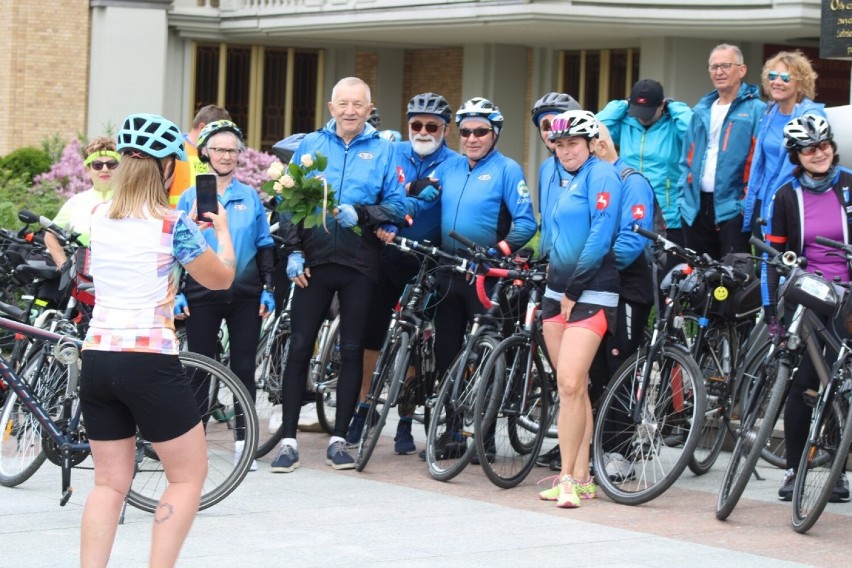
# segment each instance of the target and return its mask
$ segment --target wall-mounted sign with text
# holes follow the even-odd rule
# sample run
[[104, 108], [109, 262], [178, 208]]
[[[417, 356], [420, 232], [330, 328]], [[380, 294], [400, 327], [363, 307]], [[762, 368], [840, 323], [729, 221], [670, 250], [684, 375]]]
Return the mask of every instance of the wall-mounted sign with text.
[[823, 0], [822, 5], [820, 43], [820, 57], [825, 59], [832, 58], [852, 58], [852, 0]]

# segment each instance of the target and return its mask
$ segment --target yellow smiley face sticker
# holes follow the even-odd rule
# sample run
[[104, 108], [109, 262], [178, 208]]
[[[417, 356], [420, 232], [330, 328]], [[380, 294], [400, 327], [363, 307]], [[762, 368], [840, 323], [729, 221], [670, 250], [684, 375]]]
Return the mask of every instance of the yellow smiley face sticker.
[[728, 298], [729, 292], [727, 288], [723, 286], [719, 286], [714, 289], [713, 296], [718, 301], [723, 301]]

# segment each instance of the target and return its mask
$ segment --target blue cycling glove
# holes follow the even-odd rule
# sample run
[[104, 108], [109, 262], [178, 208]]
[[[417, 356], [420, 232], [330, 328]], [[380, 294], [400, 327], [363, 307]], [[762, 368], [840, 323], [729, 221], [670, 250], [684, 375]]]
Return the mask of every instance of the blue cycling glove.
[[294, 251], [288, 256], [286, 271], [288, 278], [294, 279], [303, 274], [304, 272], [304, 268], [305, 260], [301, 251]]
[[188, 303], [186, 298], [183, 293], [179, 293], [175, 295], [174, 311], [174, 315], [184, 315], [184, 309], [188, 309]]
[[378, 228], [387, 232], [393, 234], [394, 238], [398, 233], [398, 227], [392, 224], [386, 223], [384, 224], [380, 224]]
[[349, 228], [358, 224], [358, 215], [354, 207], [348, 204], [341, 204], [337, 206], [338, 212], [335, 217], [339, 225], [344, 228]]
[[275, 312], [276, 304], [274, 298], [273, 293], [267, 290], [263, 290], [261, 295], [260, 300], [261, 305], [266, 307], [267, 313], [272, 314]]
[[439, 182], [428, 177], [410, 182], [408, 193], [411, 196], [424, 201], [431, 202], [438, 198], [441, 192], [441, 187]]

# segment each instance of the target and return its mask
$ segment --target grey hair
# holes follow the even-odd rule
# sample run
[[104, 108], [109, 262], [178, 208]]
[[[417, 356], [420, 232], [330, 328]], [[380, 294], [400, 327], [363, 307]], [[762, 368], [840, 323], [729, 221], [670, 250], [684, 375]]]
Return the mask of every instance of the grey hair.
[[[710, 58], [718, 51], [727, 50], [731, 50], [734, 54], [736, 59], [735, 63], [742, 65], [744, 62], [743, 54], [739, 47], [731, 44], [722, 43], [718, 45], [711, 51]], [[709, 57], [708, 60], [709, 63]]]
[[335, 85], [332, 91], [331, 99], [332, 103], [336, 98], [338, 87], [344, 86], [362, 86], [365, 90], [368, 105], [372, 103], [370, 86], [364, 81], [357, 77], [347, 77], [339, 80]]

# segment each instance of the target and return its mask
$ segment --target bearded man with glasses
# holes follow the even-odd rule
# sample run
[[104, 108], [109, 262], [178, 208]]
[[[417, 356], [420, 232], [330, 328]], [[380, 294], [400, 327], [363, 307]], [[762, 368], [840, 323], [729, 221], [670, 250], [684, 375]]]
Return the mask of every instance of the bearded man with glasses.
[[767, 105], [760, 99], [759, 86], [743, 83], [747, 70], [741, 50], [734, 45], [722, 44], [714, 48], [710, 55], [708, 68], [715, 90], [703, 97], [693, 109], [693, 115], [686, 133], [681, 161], [680, 193], [679, 204], [686, 245], [697, 252], [709, 254], [713, 259], [719, 259], [730, 252], [747, 252], [749, 234], [743, 231], [743, 222], [750, 167], [760, 122]]

